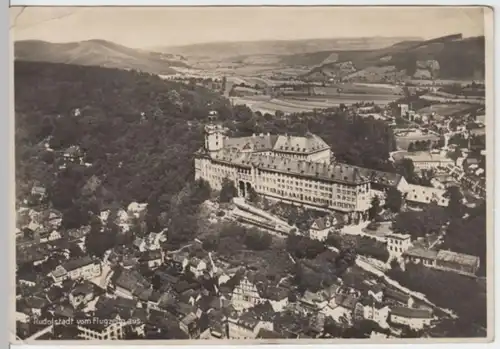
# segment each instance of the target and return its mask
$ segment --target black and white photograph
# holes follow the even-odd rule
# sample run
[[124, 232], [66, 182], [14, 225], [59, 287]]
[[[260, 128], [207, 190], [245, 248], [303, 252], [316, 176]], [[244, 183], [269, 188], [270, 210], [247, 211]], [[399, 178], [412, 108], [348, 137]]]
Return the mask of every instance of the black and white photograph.
[[487, 7], [345, 6], [24, 7], [10, 7], [12, 64], [15, 194], [12, 198], [12, 288], [12, 334], [21, 343], [143, 340], [148, 343], [267, 343], [402, 342], [420, 339], [488, 342], [493, 339], [493, 157], [492, 9]]

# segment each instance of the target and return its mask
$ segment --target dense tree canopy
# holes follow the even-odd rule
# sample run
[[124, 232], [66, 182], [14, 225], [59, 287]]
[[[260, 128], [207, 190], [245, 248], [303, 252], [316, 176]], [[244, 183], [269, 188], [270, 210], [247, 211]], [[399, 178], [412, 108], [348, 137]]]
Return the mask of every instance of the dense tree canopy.
[[306, 258], [310, 259], [314, 258], [323, 251], [327, 248], [320, 241], [311, 239], [307, 237], [293, 234], [291, 234], [287, 237], [286, 244], [287, 251], [297, 258]]
[[[150, 74], [95, 67], [88, 67], [59, 64], [15, 62], [16, 146], [16, 171], [17, 195], [24, 198], [35, 180], [48, 187], [54, 206], [63, 210], [68, 227], [77, 225], [86, 219], [77, 219], [82, 212], [70, 211], [74, 205], [80, 210], [83, 205], [78, 201], [96, 202], [98, 209], [112, 202], [127, 205], [133, 201], [151, 203], [152, 209], [161, 213], [169, 210], [172, 196], [181, 190], [187, 181], [194, 177], [193, 153], [201, 147], [203, 140], [201, 122], [205, 121], [209, 110], [216, 109], [223, 118], [231, 114], [230, 104], [216, 93], [205, 89], [167, 81]], [[72, 166], [57, 176], [59, 162], [49, 165], [43, 161], [45, 151], [43, 145], [45, 139], [50, 139], [50, 144], [57, 158], [61, 158], [61, 152], [71, 145], [79, 145], [85, 152], [85, 161], [93, 163], [91, 167]], [[92, 198], [80, 198], [80, 190], [93, 175], [103, 182]], [[72, 113], [77, 107], [80, 111], [80, 116]]]
[[386, 208], [395, 213], [399, 212], [401, 209], [403, 203], [403, 199], [402, 194], [397, 188], [391, 187], [387, 190], [386, 195], [385, 204]]
[[423, 237], [427, 234], [437, 233], [441, 232], [443, 226], [447, 223], [448, 219], [445, 209], [434, 204], [427, 206], [423, 211], [413, 211], [401, 212], [396, 218], [393, 224], [393, 230], [398, 233], [409, 234], [412, 236], [412, 240], [416, 239], [419, 237]]
[[220, 202], [225, 203], [230, 202], [233, 198], [237, 196], [237, 190], [235, 186], [233, 181], [229, 180], [228, 178], [224, 178], [222, 182], [222, 188], [220, 192], [220, 197], [219, 195]]

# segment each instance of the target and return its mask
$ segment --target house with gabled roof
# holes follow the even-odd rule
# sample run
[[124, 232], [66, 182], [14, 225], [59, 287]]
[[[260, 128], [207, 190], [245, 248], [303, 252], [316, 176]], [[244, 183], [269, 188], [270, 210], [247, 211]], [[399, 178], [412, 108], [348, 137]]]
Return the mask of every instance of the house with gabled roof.
[[413, 307], [415, 302], [412, 296], [410, 295], [395, 289], [391, 288], [386, 288], [384, 291], [384, 302], [387, 302], [388, 300], [396, 302], [405, 306], [406, 307], [411, 308]]
[[325, 216], [324, 217], [320, 217], [313, 221], [309, 229], [309, 237], [315, 240], [324, 241], [328, 238], [328, 234], [337, 228], [339, 222], [336, 216]]
[[264, 301], [259, 290], [259, 285], [265, 282], [264, 278], [259, 279], [259, 276], [253, 273], [247, 272], [242, 275], [234, 276], [239, 278], [239, 281], [234, 288], [231, 295], [231, 302], [235, 309], [242, 310], [250, 308]]
[[188, 265], [189, 269], [195, 276], [197, 278], [201, 277], [204, 273], [204, 272], [208, 270], [209, 263], [207, 260], [198, 258], [199, 257], [192, 257], [189, 259], [189, 263]]
[[360, 298], [356, 304], [354, 313], [356, 317], [373, 321], [380, 325], [383, 328], [388, 328], [389, 326], [387, 322], [389, 316], [390, 310], [389, 306], [376, 299], [372, 295], [368, 295]]

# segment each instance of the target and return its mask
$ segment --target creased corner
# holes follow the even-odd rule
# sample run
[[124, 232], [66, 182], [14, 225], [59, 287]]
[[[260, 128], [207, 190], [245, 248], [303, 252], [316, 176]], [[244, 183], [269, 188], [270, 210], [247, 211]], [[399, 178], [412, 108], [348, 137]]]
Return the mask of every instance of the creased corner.
[[25, 10], [26, 8], [26, 6], [22, 6], [19, 12], [12, 21], [10, 26], [9, 29], [10, 30], [11, 30], [16, 27], [17, 23], [18, 20]]

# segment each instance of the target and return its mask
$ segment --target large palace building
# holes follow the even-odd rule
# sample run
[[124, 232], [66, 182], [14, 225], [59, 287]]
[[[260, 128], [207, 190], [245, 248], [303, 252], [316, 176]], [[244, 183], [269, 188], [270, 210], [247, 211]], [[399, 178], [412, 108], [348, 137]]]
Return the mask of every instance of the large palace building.
[[212, 122], [205, 126], [205, 144], [195, 155], [195, 177], [208, 181], [212, 188], [220, 190], [225, 177], [234, 182], [240, 196], [247, 197], [251, 187], [259, 194], [270, 199], [332, 211], [350, 213], [364, 220], [367, 216], [371, 201], [370, 188], [370, 181], [361, 168], [335, 162], [330, 147], [319, 137], [313, 134], [308, 134], [304, 137], [263, 134], [246, 137], [231, 138], [227, 137], [221, 125]]

